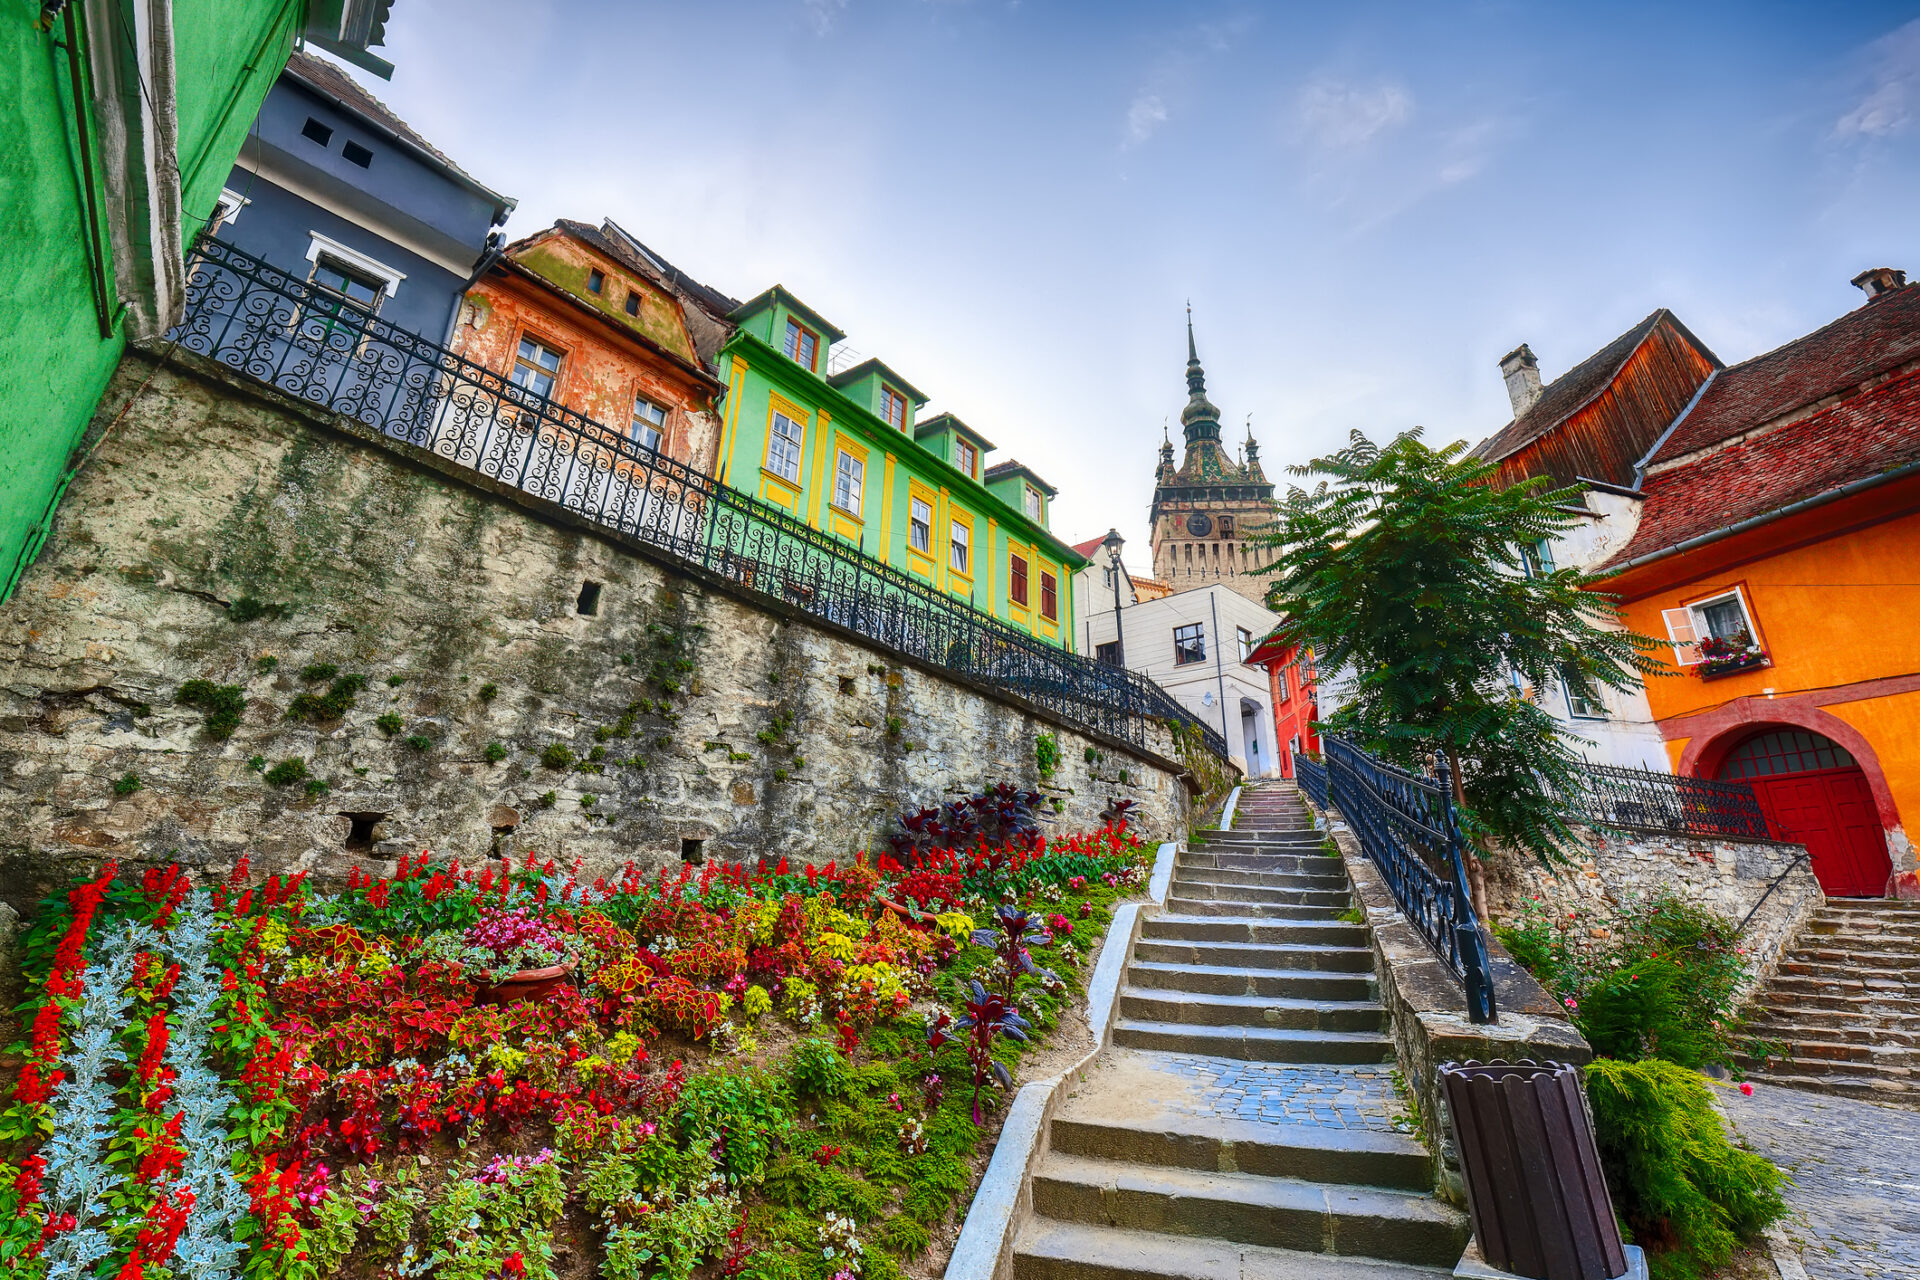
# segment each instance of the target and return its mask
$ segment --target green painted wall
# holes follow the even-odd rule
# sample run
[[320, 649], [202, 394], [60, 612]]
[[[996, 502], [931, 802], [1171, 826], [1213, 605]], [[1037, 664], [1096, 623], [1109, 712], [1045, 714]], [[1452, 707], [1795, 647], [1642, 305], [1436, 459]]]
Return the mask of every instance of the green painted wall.
[[[736, 315], [740, 327], [719, 355], [720, 373], [728, 384], [719, 468], [719, 479], [738, 490], [786, 507], [811, 526], [842, 537], [864, 552], [1045, 640], [1071, 650], [1073, 630], [1070, 575], [1085, 562], [1064, 543], [946, 461], [944, 435], [930, 436], [923, 447], [910, 433], [892, 429], [862, 400], [856, 401], [785, 357], [771, 340], [785, 332], [787, 306], [778, 294], [771, 294]], [[798, 485], [783, 486], [765, 471], [769, 425], [777, 398], [805, 414], [806, 430]], [[842, 447], [865, 454], [864, 492], [858, 521], [834, 508], [836, 456]], [[934, 508], [930, 556], [917, 556], [909, 546], [910, 501], [918, 493]], [[951, 572], [949, 526], [955, 517], [971, 520], [971, 576]], [[1022, 611], [1009, 601], [1009, 558], [1016, 550], [1029, 561], [1029, 607]], [[1041, 572], [1056, 577], [1058, 620], [1050, 623], [1039, 615]], [[827, 365], [824, 334], [819, 366]]]
[[[37, 550], [69, 475], [76, 448], [125, 346], [104, 220], [106, 193], [99, 155], [97, 122], [88, 119], [93, 169], [84, 171], [63, 23], [50, 33], [36, 32], [37, 0], [0, 0], [0, 76], [11, 111], [7, 129], [0, 130], [0, 330], [8, 338], [0, 353], [0, 601], [7, 599]], [[210, 213], [247, 130], [284, 62], [305, 11], [301, 0], [176, 0], [174, 14], [181, 166], [186, 178], [183, 202], [189, 235]], [[96, 270], [103, 276], [111, 319], [111, 334], [102, 337], [92, 281]], [[100, 260], [89, 251], [86, 193], [91, 188], [100, 217]], [[81, 92], [91, 114], [92, 84], [82, 67]]]

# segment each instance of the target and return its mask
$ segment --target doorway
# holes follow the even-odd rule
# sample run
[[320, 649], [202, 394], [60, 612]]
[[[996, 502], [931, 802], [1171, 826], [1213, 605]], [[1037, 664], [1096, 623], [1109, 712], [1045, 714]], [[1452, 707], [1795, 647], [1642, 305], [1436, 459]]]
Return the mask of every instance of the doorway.
[[1720, 764], [1720, 779], [1750, 782], [1771, 827], [1783, 838], [1807, 845], [1814, 873], [1826, 895], [1841, 897], [1878, 897], [1884, 895], [1891, 868], [1884, 832], [1865, 773], [1845, 748], [1820, 734], [1800, 729], [1778, 728], [1760, 731], [1740, 742]]

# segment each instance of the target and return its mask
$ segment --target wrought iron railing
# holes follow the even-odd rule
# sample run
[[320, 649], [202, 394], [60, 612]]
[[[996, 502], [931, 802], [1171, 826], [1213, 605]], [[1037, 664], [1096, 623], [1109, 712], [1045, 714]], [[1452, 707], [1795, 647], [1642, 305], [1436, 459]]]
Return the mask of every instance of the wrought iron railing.
[[1595, 825], [1649, 832], [1756, 839], [1770, 839], [1767, 819], [1750, 784], [1676, 775], [1626, 767], [1591, 764], [1583, 767], [1578, 794], [1567, 797], [1570, 813]]
[[1315, 804], [1324, 810], [1329, 804], [1328, 790], [1329, 782], [1326, 764], [1297, 751], [1292, 757], [1295, 776], [1299, 786]]
[[1053, 647], [681, 462], [348, 302], [214, 239], [201, 237], [189, 266], [185, 315], [168, 340], [282, 391], [431, 452], [487, 478], [558, 505], [767, 599], [782, 601], [892, 651], [960, 673], [1030, 702], [1074, 725], [1144, 748], [1148, 723], [1158, 720], [1194, 725], [1207, 749], [1223, 760], [1229, 756], [1226, 740], [1144, 676]]
[[1328, 800], [1355, 832], [1365, 852], [1380, 871], [1402, 912], [1464, 986], [1470, 1019], [1481, 1024], [1497, 1018], [1485, 933], [1474, 911], [1463, 859], [1468, 855], [1457, 822], [1446, 763], [1441, 757], [1436, 778], [1425, 778], [1382, 762], [1342, 739], [1323, 738]]

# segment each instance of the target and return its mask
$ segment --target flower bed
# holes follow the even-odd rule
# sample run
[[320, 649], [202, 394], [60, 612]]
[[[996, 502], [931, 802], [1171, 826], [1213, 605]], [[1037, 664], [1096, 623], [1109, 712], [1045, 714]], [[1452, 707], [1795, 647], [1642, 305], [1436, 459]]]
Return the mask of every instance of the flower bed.
[[[550, 863], [472, 870], [420, 858], [327, 895], [295, 878], [194, 887], [178, 867], [97, 878], [46, 904], [24, 940], [30, 1000], [0, 1133], [0, 1270], [26, 1277], [352, 1277], [743, 1276], [761, 1280], [887, 1280], [953, 1222], [974, 1179], [974, 1156], [1031, 1034], [1052, 1026], [1070, 1002], [1115, 902], [1143, 882], [1147, 850], [1121, 829], [1064, 839], [925, 853], [910, 872], [889, 858], [816, 866], [709, 867], [585, 882]], [[568, 976], [538, 999], [484, 1000], [513, 974], [561, 966]]]

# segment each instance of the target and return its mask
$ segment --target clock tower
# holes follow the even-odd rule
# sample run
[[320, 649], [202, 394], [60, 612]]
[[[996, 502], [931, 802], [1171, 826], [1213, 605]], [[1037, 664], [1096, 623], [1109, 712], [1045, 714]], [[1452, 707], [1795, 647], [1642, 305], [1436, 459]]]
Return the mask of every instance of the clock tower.
[[1175, 469], [1173, 445], [1165, 438], [1160, 449], [1150, 520], [1154, 577], [1167, 583], [1175, 593], [1219, 583], [1262, 605], [1269, 578], [1254, 572], [1270, 563], [1272, 551], [1249, 540], [1272, 518], [1273, 491], [1260, 466], [1258, 448], [1249, 431], [1241, 461], [1229, 456], [1222, 446], [1219, 410], [1206, 398], [1203, 371], [1196, 351], [1190, 308], [1188, 314], [1189, 358], [1186, 375], [1190, 399], [1181, 415], [1185, 448], [1181, 465]]

